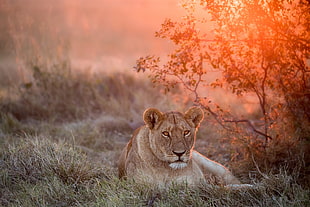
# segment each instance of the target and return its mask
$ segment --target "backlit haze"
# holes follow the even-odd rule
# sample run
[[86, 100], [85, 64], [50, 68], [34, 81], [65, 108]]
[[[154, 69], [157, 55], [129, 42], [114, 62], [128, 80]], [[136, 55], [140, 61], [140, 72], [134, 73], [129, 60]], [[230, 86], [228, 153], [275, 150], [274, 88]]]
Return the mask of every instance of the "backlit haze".
[[141, 56], [152, 54], [160, 55], [167, 52], [172, 45], [168, 41], [154, 37], [154, 33], [158, 30], [165, 19], [170, 18], [177, 19], [185, 13], [179, 5], [177, 0], [93, 0], [89, 1], [81, 0], [55, 0], [51, 1], [45, 0], [0, 0], [1, 30], [6, 32], [0, 33], [0, 58], [7, 62], [13, 62], [17, 59], [20, 60], [25, 53], [37, 53], [46, 52], [45, 56], [52, 55], [53, 52], [60, 52], [65, 56], [69, 57], [74, 68], [87, 68], [91, 70], [130, 70], [134, 65], [136, 60]]

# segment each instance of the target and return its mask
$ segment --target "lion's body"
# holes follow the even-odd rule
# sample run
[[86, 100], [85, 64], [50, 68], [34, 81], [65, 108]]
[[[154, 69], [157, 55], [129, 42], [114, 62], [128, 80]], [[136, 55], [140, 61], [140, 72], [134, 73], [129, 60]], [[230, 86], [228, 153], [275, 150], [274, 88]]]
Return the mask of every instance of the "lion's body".
[[119, 177], [131, 177], [138, 181], [147, 182], [160, 185], [165, 185], [172, 182], [179, 183], [185, 182], [191, 185], [195, 185], [201, 182], [206, 182], [206, 177], [213, 175], [222, 179], [223, 183], [228, 184], [238, 184], [239, 182], [225, 167], [205, 157], [193, 149], [195, 141], [196, 131], [199, 124], [203, 118], [203, 112], [198, 108], [194, 107], [184, 114], [173, 112], [163, 114], [156, 109], [148, 109], [144, 114], [144, 120], [146, 125], [136, 130], [120, 156], [119, 165]]

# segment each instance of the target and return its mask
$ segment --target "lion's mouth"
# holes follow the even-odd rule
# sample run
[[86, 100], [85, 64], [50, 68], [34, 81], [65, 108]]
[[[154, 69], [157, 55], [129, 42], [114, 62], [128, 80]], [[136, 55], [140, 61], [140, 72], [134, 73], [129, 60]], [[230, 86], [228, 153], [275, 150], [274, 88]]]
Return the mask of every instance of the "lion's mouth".
[[169, 164], [169, 168], [170, 166], [171, 168], [176, 170], [185, 168], [187, 165], [187, 163], [181, 160], [178, 160]]

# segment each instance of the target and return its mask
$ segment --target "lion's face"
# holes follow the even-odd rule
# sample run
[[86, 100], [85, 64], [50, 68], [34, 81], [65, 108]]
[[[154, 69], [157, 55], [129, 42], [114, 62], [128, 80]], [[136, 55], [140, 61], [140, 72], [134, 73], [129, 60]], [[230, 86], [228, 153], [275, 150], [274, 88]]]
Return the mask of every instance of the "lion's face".
[[149, 109], [145, 111], [144, 116], [144, 120], [147, 125], [150, 129], [149, 136], [150, 147], [155, 156], [162, 161], [167, 162], [170, 167], [174, 169], [180, 169], [186, 167], [188, 162], [191, 158], [191, 153], [194, 146], [195, 140], [196, 130], [203, 118], [203, 113], [201, 109], [197, 107], [193, 107], [183, 114], [176, 112], [171, 112], [163, 114], [159, 110], [155, 109]]

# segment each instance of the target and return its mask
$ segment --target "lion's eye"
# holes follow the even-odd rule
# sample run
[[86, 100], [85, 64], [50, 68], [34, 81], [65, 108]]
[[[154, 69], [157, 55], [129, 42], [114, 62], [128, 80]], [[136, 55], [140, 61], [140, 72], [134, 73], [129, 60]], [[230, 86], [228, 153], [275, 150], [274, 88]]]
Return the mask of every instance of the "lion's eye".
[[169, 132], [167, 131], [163, 131], [162, 134], [164, 137], [169, 137]]
[[184, 136], [189, 136], [190, 134], [190, 130], [185, 130], [184, 132]]

